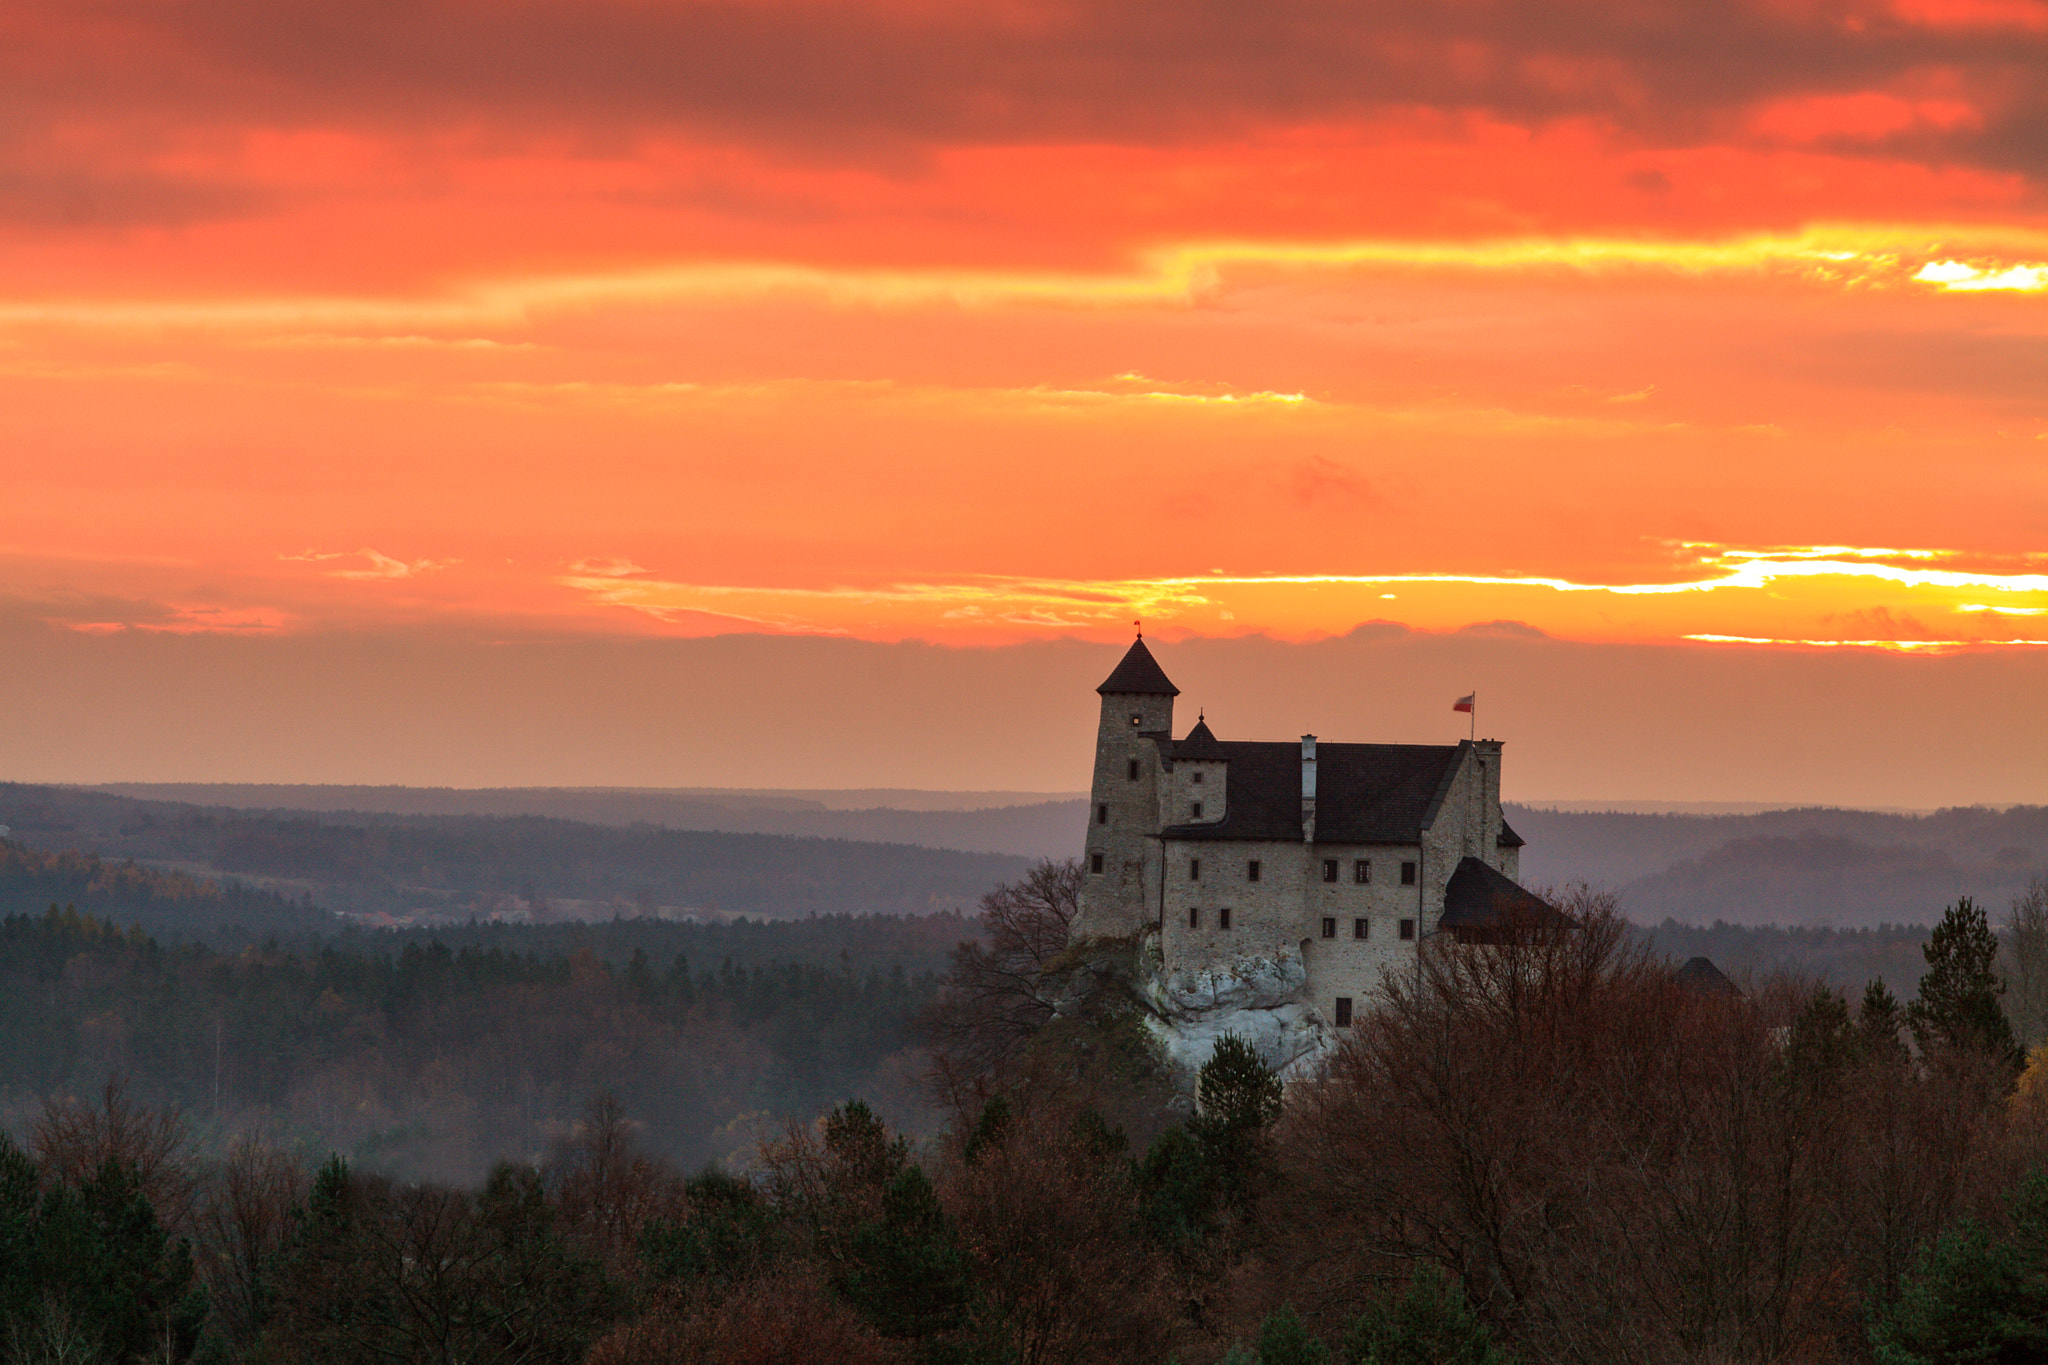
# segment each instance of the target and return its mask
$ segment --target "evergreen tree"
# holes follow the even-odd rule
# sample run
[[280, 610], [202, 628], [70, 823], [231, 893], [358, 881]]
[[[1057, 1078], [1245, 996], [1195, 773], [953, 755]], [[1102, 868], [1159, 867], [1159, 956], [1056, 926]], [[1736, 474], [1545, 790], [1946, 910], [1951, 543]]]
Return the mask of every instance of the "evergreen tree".
[[2016, 1075], [2025, 1057], [1997, 1000], [2005, 988], [1995, 969], [1999, 944], [1984, 912], [1965, 896], [1948, 908], [1923, 951], [1929, 969], [1920, 982], [1918, 997], [1906, 1012], [1906, 1023], [1923, 1050], [1937, 1041], [1948, 1046], [1985, 1051], [2010, 1062]]
[[1225, 1033], [1200, 1071], [1198, 1083], [1199, 1114], [1186, 1125], [1203, 1158], [1211, 1184], [1231, 1203], [1241, 1203], [1261, 1186], [1273, 1165], [1267, 1131], [1280, 1115], [1284, 1085], [1275, 1071], [1262, 1059], [1247, 1040], [1233, 1033]]
[[1493, 1343], [1491, 1333], [1471, 1309], [1460, 1287], [1431, 1266], [1420, 1269], [1402, 1295], [1377, 1302], [1355, 1319], [1344, 1340], [1345, 1365], [1512, 1365], [1511, 1357]]
[[1286, 1305], [1263, 1321], [1259, 1335], [1257, 1365], [1329, 1365], [1331, 1354], [1328, 1347], [1311, 1336], [1290, 1305]]
[[959, 1247], [952, 1223], [939, 1205], [935, 1189], [920, 1167], [909, 1163], [898, 1172], [885, 1189], [881, 1217], [859, 1228], [852, 1239], [852, 1264], [837, 1282], [842, 1295], [878, 1330], [890, 1337], [926, 1340], [955, 1332], [965, 1325], [970, 1290], [967, 1257]]
[[1896, 1303], [1876, 1316], [1870, 1334], [1877, 1365], [1961, 1365], [1965, 1362], [2030, 1362], [2048, 1359], [2048, 1172], [2035, 1172], [2011, 1196], [2012, 1230], [2004, 1237], [1967, 1220], [1941, 1237], [1924, 1254], [1918, 1271], [1908, 1279]]
[[1903, 1061], [1907, 1054], [1899, 1035], [1905, 1023], [1901, 1007], [1882, 979], [1873, 979], [1867, 985], [1861, 1003], [1858, 1019], [1858, 1030], [1865, 1057]]

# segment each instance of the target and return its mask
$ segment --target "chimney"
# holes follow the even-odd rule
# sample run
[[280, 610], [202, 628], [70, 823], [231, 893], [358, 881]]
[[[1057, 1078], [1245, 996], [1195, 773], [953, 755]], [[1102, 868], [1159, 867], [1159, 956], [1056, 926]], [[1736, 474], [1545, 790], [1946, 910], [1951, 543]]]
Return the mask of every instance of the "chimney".
[[1315, 838], [1316, 799], [1317, 794], [1316, 751], [1316, 737], [1310, 734], [1302, 736], [1302, 780], [1301, 793], [1303, 838], [1305, 843], [1313, 843]]

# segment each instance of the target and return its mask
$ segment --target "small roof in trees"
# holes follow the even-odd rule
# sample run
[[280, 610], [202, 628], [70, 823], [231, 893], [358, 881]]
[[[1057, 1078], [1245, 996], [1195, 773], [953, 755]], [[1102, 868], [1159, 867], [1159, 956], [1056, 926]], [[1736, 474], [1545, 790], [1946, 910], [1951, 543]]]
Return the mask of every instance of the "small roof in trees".
[[1551, 927], [1565, 921], [1563, 913], [1477, 857], [1463, 857], [1446, 885], [1443, 914], [1437, 924], [1441, 930], [1472, 932], [1513, 928], [1526, 929]]
[[1673, 979], [1680, 985], [1699, 994], [1741, 996], [1741, 990], [1705, 956], [1695, 956], [1673, 971]]

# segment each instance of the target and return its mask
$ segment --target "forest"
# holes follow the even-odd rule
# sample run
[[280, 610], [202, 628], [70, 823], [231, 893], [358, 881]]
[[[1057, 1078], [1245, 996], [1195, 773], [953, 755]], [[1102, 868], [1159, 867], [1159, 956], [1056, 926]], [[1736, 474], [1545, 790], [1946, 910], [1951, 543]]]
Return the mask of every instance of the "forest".
[[[653, 959], [620, 920], [605, 943], [575, 940], [579, 926], [476, 926], [472, 941], [361, 933], [305, 952], [172, 946], [70, 909], [0, 922], [9, 1092], [44, 1096], [13, 1114], [0, 1156], [0, 1348], [16, 1361], [511, 1362], [1139, 1362], [1243, 1365], [1675, 1361], [2028, 1361], [2048, 1347], [2048, 1081], [2008, 1019], [2007, 977], [2040, 968], [2048, 896], [1995, 931], [1985, 910], [1961, 899], [1918, 946], [1924, 970], [1911, 997], [1779, 971], [1732, 993], [1698, 991], [1601, 895], [1580, 891], [1564, 924], [1485, 947], [1426, 942], [1420, 972], [1394, 978], [1318, 1073], [1284, 1085], [1250, 1048], [1227, 1036], [1201, 1074], [1199, 1107], [1172, 1094], [1128, 1009], [1052, 1016], [1074, 877], [1050, 865], [990, 892], [937, 972], [881, 965], [923, 932], [900, 920], [863, 948], [863, 919], [807, 921], [838, 952], [777, 962], [802, 926], [659, 925], [716, 934], [753, 960]], [[410, 1085], [426, 1099], [413, 1132], [383, 1127]], [[752, 1106], [708, 1128], [719, 1085]], [[352, 1147], [308, 1139], [361, 1124]], [[545, 953], [518, 947], [533, 932], [557, 935]]]

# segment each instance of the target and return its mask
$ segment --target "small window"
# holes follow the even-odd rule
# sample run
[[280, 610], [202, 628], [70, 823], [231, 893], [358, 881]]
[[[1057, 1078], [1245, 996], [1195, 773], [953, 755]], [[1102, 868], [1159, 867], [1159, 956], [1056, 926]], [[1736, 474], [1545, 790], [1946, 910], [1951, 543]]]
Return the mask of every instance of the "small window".
[[1415, 885], [1417, 880], [1417, 863], [1413, 861], [1403, 861], [1401, 865], [1401, 885]]
[[1415, 920], [1403, 918], [1399, 922], [1399, 938], [1404, 941], [1412, 941], [1415, 937]]
[[1339, 863], [1337, 859], [1324, 859], [1322, 863], [1322, 880], [1326, 883], [1337, 883]]
[[1190, 929], [1199, 928], [1199, 911], [1198, 907], [1190, 907], [1188, 911], [1188, 924]]
[[1249, 860], [1247, 866], [1247, 880], [1253, 882], [1261, 881], [1261, 860]]
[[1200, 858], [1191, 858], [1189, 862], [1188, 880], [1197, 882], [1200, 878], [1201, 864]]
[[1093, 852], [1090, 856], [1090, 870], [1092, 874], [1101, 874], [1103, 870], [1103, 854]]
[[1191, 774], [1191, 783], [1195, 785], [1202, 785], [1204, 778], [1204, 774], [1202, 770], [1196, 769]]
[[1228, 930], [1231, 926], [1231, 909], [1227, 907], [1220, 907], [1218, 913], [1218, 925], [1221, 930]]
[[1191, 818], [1198, 820], [1202, 818], [1203, 814], [1203, 802], [1194, 802], [1191, 806]]
[[1135, 781], [1139, 780], [1139, 761], [1136, 759], [1130, 759], [1127, 763], [1127, 779], [1131, 781]]
[[1335, 997], [1335, 1023], [1337, 1028], [1349, 1028], [1352, 1023], [1352, 999], [1348, 997]]
[[1355, 884], [1369, 884], [1371, 879], [1371, 864], [1369, 859], [1354, 860], [1353, 874]]
[[1132, 713], [1129, 718], [1131, 726], [1136, 727], [1142, 726], [1143, 721], [1142, 713]]
[[1321, 921], [1321, 937], [1325, 939], [1334, 939], [1336, 935], [1337, 921], [1335, 917], [1323, 917]]
[[1366, 940], [1369, 936], [1369, 919], [1361, 917], [1353, 919], [1353, 936], [1355, 940]]
[[1105, 825], [1108, 820], [1108, 808], [1106, 804], [1098, 804], [1096, 811], [1096, 822], [1100, 825]]

